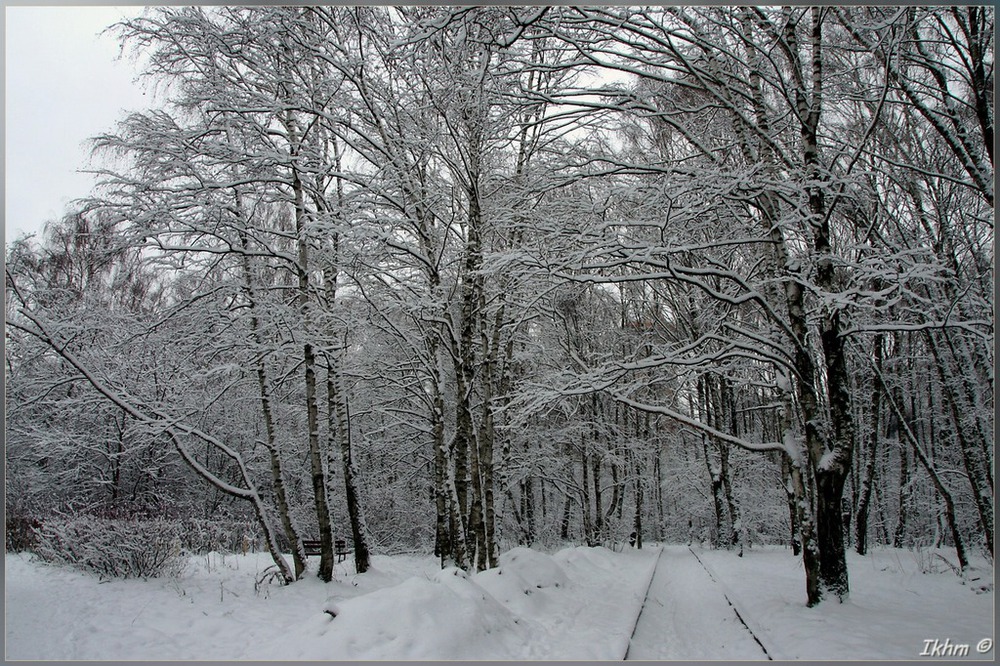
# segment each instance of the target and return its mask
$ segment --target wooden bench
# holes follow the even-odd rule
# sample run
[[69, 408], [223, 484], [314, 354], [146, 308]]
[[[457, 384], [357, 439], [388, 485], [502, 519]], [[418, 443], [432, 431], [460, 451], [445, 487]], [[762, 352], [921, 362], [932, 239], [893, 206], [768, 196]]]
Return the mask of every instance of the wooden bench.
[[[317, 540], [303, 540], [303, 546], [306, 557], [321, 555], [322, 551], [321, 545], [321, 541]], [[338, 562], [343, 561], [349, 553], [345, 539], [335, 539], [335, 553]]]

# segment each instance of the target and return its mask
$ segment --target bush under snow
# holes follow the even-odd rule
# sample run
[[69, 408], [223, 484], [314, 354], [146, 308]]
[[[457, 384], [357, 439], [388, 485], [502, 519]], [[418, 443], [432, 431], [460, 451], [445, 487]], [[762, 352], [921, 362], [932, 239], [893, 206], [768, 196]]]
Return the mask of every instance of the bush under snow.
[[177, 574], [183, 566], [178, 536], [173, 524], [165, 520], [114, 520], [85, 516], [63, 518], [48, 518], [38, 530], [35, 553], [42, 561], [66, 564], [97, 575], [102, 579], [119, 578], [150, 578]]

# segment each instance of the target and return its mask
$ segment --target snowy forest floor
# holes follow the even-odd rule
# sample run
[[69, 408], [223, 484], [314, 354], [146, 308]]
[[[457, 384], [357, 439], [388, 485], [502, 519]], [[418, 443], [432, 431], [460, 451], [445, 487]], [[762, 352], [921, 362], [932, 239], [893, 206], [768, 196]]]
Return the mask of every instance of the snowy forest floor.
[[671, 545], [617, 553], [601, 548], [568, 548], [551, 555], [519, 548], [503, 554], [499, 568], [467, 577], [457, 570], [438, 571], [433, 556], [375, 556], [372, 571], [357, 576], [350, 561], [337, 564], [335, 581], [325, 585], [313, 576], [288, 587], [255, 584], [270, 563], [267, 554], [191, 556], [180, 575], [167, 579], [101, 581], [73, 570], [41, 564], [25, 553], [6, 556], [6, 659], [11, 660], [268, 660], [397, 659], [601, 660], [636, 659], [915, 659], [935, 645], [970, 646], [968, 658], [993, 659], [993, 652], [977, 653], [980, 641], [994, 638], [994, 593], [977, 591], [946, 569], [922, 574], [938, 558], [926, 551], [877, 550], [865, 557], [849, 554], [852, 591], [850, 601], [806, 609], [801, 561], [784, 548], [752, 548], [740, 559], [735, 553]]

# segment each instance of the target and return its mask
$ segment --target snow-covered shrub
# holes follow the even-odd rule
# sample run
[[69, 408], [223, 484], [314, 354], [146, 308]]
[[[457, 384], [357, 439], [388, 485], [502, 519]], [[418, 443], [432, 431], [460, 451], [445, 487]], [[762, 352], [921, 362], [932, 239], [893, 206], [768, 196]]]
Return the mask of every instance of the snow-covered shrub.
[[181, 547], [193, 553], [202, 554], [211, 552], [234, 553], [245, 553], [259, 550], [263, 547], [264, 541], [258, 522], [246, 520], [211, 520], [191, 518], [180, 521], [177, 528]]
[[41, 523], [38, 519], [20, 515], [6, 515], [6, 535], [5, 542], [7, 552], [19, 552], [32, 549], [37, 542], [36, 530], [41, 527]]
[[117, 578], [147, 578], [178, 574], [184, 566], [176, 524], [162, 519], [124, 521], [84, 516], [54, 517], [46, 519], [38, 531], [38, 542], [35, 548], [36, 555], [44, 561], [65, 564], [96, 574], [102, 579]]

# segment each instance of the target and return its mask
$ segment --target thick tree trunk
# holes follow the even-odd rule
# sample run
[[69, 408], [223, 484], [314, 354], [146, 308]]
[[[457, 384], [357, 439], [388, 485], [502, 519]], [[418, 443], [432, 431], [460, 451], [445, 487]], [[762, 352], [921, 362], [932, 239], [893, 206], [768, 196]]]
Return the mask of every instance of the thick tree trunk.
[[816, 477], [816, 514], [817, 536], [821, 558], [820, 569], [825, 593], [831, 593], [841, 600], [846, 599], [848, 592], [848, 578], [842, 508], [842, 493], [846, 476], [842, 473], [822, 470], [816, 470]]
[[495, 431], [492, 410], [492, 405], [488, 408], [488, 416], [483, 435], [480, 441], [481, 446], [480, 455], [480, 465], [482, 473], [482, 490], [484, 509], [483, 508], [485, 568], [497, 566], [498, 553], [496, 541], [495, 526], [496, 511], [495, 506], [494, 471], [494, 453]]
[[[462, 515], [466, 531], [463, 538], [467, 544], [476, 547], [485, 546], [485, 536], [482, 521], [482, 494], [478, 443], [476, 437], [472, 405], [476, 358], [474, 342], [476, 336], [477, 306], [479, 302], [481, 251], [480, 245], [478, 199], [472, 194], [469, 203], [469, 220], [461, 287], [461, 316], [459, 340], [452, 339], [452, 354], [456, 383], [456, 421], [454, 447], [455, 479], [457, 498], [457, 509]], [[472, 497], [470, 503], [469, 490], [470, 481], [472, 485]], [[471, 565], [478, 565], [480, 561], [478, 557]]]
[[[715, 527], [712, 534], [711, 541], [713, 548], [719, 548], [722, 542], [724, 531], [725, 512], [723, 498], [723, 488], [721, 464], [717, 464], [711, 449], [720, 449], [717, 443], [713, 448], [709, 443], [710, 437], [706, 434], [702, 434], [702, 446], [709, 478], [712, 495], [715, 520]], [[713, 428], [719, 429], [718, 415], [712, 388], [713, 383], [709, 376], [703, 376], [699, 381], [698, 388], [701, 408], [707, 422]]]
[[[456, 567], [466, 570], [469, 568], [465, 518], [458, 490], [458, 485], [455, 477], [457, 464], [451, 464], [451, 459], [445, 463], [449, 473], [446, 481], [449, 503], [449, 530], [452, 548], [451, 556]], [[449, 458], [453, 458], [453, 452], [450, 452]], [[451, 445], [454, 446], [454, 439]]]
[[[451, 442], [451, 454], [452, 466], [449, 471], [454, 489], [453, 508], [459, 519], [454, 527], [462, 530], [461, 543], [466, 546], [469, 542], [468, 522], [469, 494], [469, 451], [472, 444], [472, 424], [466, 397], [460, 397], [468, 391], [464, 378], [458, 382], [457, 389], [460, 396], [456, 416], [456, 433]], [[457, 566], [459, 561], [465, 561], [464, 555], [460, 558], [457, 550], [453, 555]], [[457, 547], [459, 541], [453, 532], [453, 544]], [[457, 368], [460, 376], [464, 374], [463, 369]]]
[[743, 557], [742, 525], [738, 507], [735, 500], [731, 485], [729, 471], [729, 448], [727, 444], [720, 442], [720, 474], [730, 522], [730, 530], [727, 542], [728, 548], [737, 548], [739, 556]]
[[851, 385], [844, 339], [840, 334], [839, 312], [833, 312], [824, 323], [821, 339], [826, 365], [826, 376], [832, 437], [828, 453], [815, 466], [817, 489], [817, 530], [820, 541], [821, 565], [825, 588], [843, 601], [849, 593], [849, 585], [844, 538], [846, 532], [843, 511], [843, 489], [850, 469], [854, 443], [854, 428], [851, 398]]

